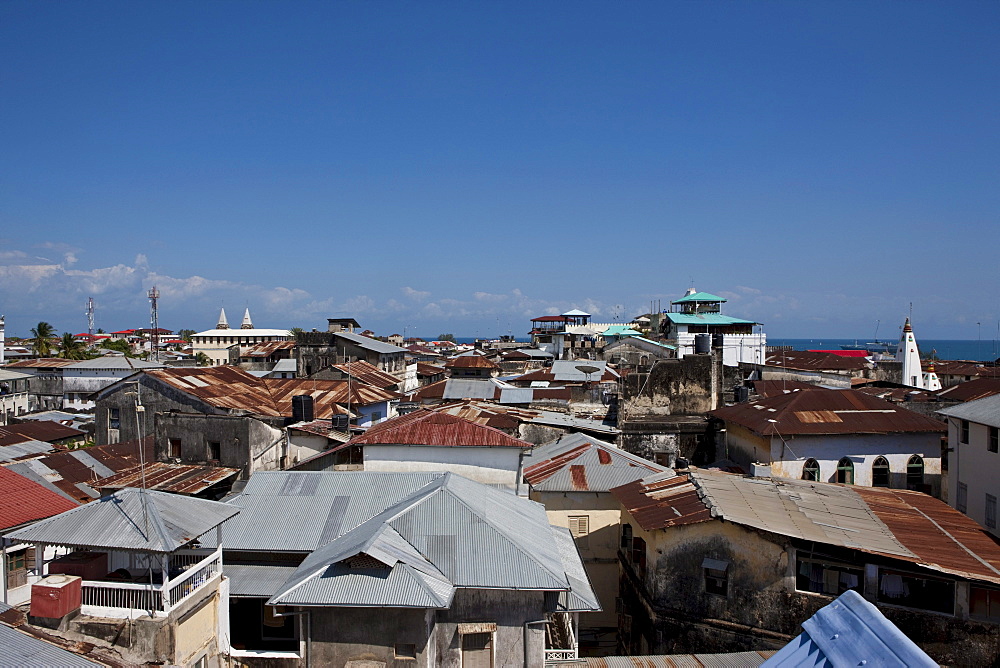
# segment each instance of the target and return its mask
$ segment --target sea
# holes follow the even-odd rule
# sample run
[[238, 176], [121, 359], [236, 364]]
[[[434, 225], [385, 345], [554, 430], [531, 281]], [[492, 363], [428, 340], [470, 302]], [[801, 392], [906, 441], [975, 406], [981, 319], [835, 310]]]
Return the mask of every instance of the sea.
[[[991, 362], [1000, 358], [1000, 342], [994, 339], [986, 340], [953, 340], [917, 339], [921, 357], [929, 357], [933, 355], [942, 360], [966, 360]], [[846, 339], [819, 338], [803, 339], [781, 338], [768, 336], [767, 342], [769, 346], [788, 346], [795, 350], [839, 350], [842, 345], [866, 345], [872, 338]], [[475, 341], [475, 337], [456, 337], [456, 342], [471, 344]], [[895, 349], [894, 341], [889, 349]], [[524, 339], [523, 343], [528, 344], [529, 339]], [[434, 340], [426, 337], [425, 340]]]
[[[991, 362], [1000, 358], [1000, 348], [997, 340], [942, 340], [917, 338], [917, 342], [921, 356], [925, 358], [933, 356], [942, 360], [965, 360]], [[850, 339], [827, 339], [823, 338], [805, 339], [794, 339], [769, 337], [767, 341], [768, 346], [788, 346], [795, 350], [839, 350], [842, 345], [866, 345], [872, 338]], [[894, 341], [890, 349], [895, 347]]]

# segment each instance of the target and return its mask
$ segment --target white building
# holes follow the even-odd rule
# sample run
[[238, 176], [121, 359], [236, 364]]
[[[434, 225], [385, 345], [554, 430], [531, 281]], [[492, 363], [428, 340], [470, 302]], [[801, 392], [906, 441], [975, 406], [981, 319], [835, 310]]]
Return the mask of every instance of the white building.
[[909, 318], [907, 318], [903, 327], [894, 360], [902, 364], [901, 377], [901, 383], [913, 387], [935, 391], [943, 388], [937, 375], [933, 370], [923, 371], [920, 358], [919, 348], [916, 341]]
[[948, 442], [950, 446], [948, 478], [948, 503], [977, 522], [993, 535], [1000, 538], [997, 526], [997, 502], [1000, 492], [1000, 395], [995, 395], [958, 405], [938, 412], [948, 419]]
[[721, 297], [689, 288], [684, 297], [671, 303], [672, 310], [663, 314], [661, 332], [667, 340], [677, 346], [676, 354], [678, 358], [695, 353], [698, 335], [706, 335], [705, 343], [715, 347], [721, 344], [723, 351], [723, 365], [736, 366], [741, 362], [763, 364], [766, 356], [766, 337], [759, 322], [722, 315], [720, 306], [728, 300]]
[[[242, 353], [257, 344], [269, 341], [285, 341], [293, 338], [289, 330], [254, 328], [247, 308], [240, 329], [230, 329], [224, 309], [222, 309], [216, 328], [192, 335], [192, 351], [195, 356], [202, 352], [210, 359], [213, 366], [227, 364], [232, 360], [237, 360]], [[239, 349], [232, 351], [235, 346]]]
[[29, 412], [29, 380], [32, 375], [5, 369], [0, 369], [0, 425], [7, 425], [12, 417], [16, 417]]
[[63, 409], [88, 410], [95, 408], [95, 402], [91, 399], [91, 395], [140, 370], [165, 368], [163, 364], [122, 356], [105, 356], [83, 361], [63, 368]]

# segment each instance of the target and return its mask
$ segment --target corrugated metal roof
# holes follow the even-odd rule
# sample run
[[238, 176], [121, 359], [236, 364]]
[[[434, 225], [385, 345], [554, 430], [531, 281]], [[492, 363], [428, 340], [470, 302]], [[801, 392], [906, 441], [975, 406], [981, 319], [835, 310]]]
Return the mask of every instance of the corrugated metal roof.
[[171, 464], [163, 462], [153, 462], [143, 467], [135, 467], [109, 476], [94, 482], [91, 486], [104, 490], [141, 486], [144, 480], [146, 489], [189, 495], [196, 495], [240, 473], [239, 469], [214, 466], [207, 466], [184, 464]]
[[678, 525], [693, 524], [713, 520], [711, 514], [688, 475], [665, 476], [661, 474], [652, 476], [610, 490], [640, 526], [647, 531]]
[[157, 362], [151, 362], [135, 358], [130, 358], [126, 356], [108, 355], [97, 358], [76, 362], [66, 367], [68, 370], [87, 369], [112, 370], [119, 370], [164, 368], [165, 365]]
[[406, 349], [387, 343], [356, 334], [342, 331], [334, 333], [334, 337], [344, 339], [360, 347], [368, 349], [381, 354], [402, 353], [407, 352]]
[[268, 341], [257, 344], [240, 354], [240, 358], [266, 358], [270, 357], [280, 350], [293, 350], [296, 346], [296, 341]]
[[271, 598], [281, 587], [297, 570], [297, 566], [259, 565], [240, 565], [227, 563], [224, 568], [225, 574], [230, 580], [230, 595], [237, 597]]
[[709, 415], [740, 425], [762, 435], [803, 435], [873, 433], [877, 434], [896, 433], [944, 432], [948, 429], [942, 422], [867, 394], [851, 390], [818, 388], [771, 397], [756, 402], [735, 405], [711, 411]]
[[34, 377], [33, 375], [9, 370], [8, 369], [0, 368], [0, 382], [5, 381], [10, 381], [21, 380]]
[[590, 579], [582, 562], [576, 542], [568, 529], [563, 527], [551, 526], [551, 530], [555, 539], [556, 546], [562, 560], [562, 565], [570, 585], [569, 591], [561, 592], [559, 596], [558, 606], [560, 611], [567, 612], [593, 612], [602, 610], [600, 602], [593, 589]]
[[877, 666], [889, 668], [935, 668], [939, 666], [894, 625], [872, 604], [855, 591], [848, 590], [803, 623], [804, 632], [762, 664], [765, 668], [826, 668], [830, 666]]
[[[555, 360], [550, 368], [533, 371], [520, 376], [516, 380], [520, 382], [540, 381], [581, 383], [588, 382], [614, 382], [619, 380], [619, 374], [612, 368], [608, 366], [606, 361], [580, 360], [573, 361]], [[579, 367], [594, 367], [598, 370], [588, 374], [581, 371]]]
[[340, 371], [365, 384], [384, 389], [396, 387], [400, 384], [400, 380], [394, 376], [363, 360], [359, 360], [347, 363], [332, 365], [332, 367]]
[[55, 515], [77, 507], [76, 503], [4, 467], [0, 467], [0, 529], [8, 529]]
[[0, 445], [0, 463], [11, 462], [21, 460], [34, 458], [46, 453], [54, 452], [57, 449], [50, 443], [34, 440], [26, 440], [8, 445]]
[[448, 361], [444, 366], [448, 369], [464, 369], [468, 368], [489, 369], [500, 369], [499, 365], [483, 356], [478, 354], [463, 354]]
[[693, 292], [671, 302], [671, 304], [678, 304], [702, 302], [723, 303], [727, 301], [725, 298], [705, 292]]
[[948, 417], [952, 417], [994, 427], [1000, 427], [1000, 395], [994, 395], [938, 411], [938, 413]]
[[[499, 399], [501, 387], [507, 385], [495, 379], [479, 379], [449, 378], [442, 382], [443, 391], [440, 396], [444, 399]], [[433, 386], [438, 384], [432, 384], [417, 392], [418, 396], [430, 393]]]
[[87, 434], [81, 430], [52, 421], [32, 421], [18, 424], [10, 424], [0, 427], [0, 446], [9, 445], [30, 440], [52, 443], [63, 440], [83, 437]]
[[292, 373], [297, 372], [297, 360], [293, 358], [289, 358], [287, 359], [279, 359], [275, 364], [270, 373]]
[[715, 313], [687, 314], [681, 313], [669, 312], [662, 315], [675, 324], [684, 325], [721, 325], [744, 324], [760, 324], [754, 321], [742, 319]]
[[778, 351], [767, 354], [765, 365], [776, 367], [810, 371], [826, 370], [833, 371], [853, 371], [873, 368], [873, 364], [865, 357], [846, 357], [832, 353], [812, 351]]
[[527, 422], [571, 430], [592, 432], [612, 436], [618, 433], [618, 429], [612, 424], [552, 411], [523, 408], [516, 406], [505, 406], [491, 403], [475, 401], [464, 401], [435, 406], [432, 410], [449, 413], [477, 423], [509, 431], [515, 430], [520, 423]]
[[[605, 491], [654, 474], [673, 472], [667, 468], [626, 452], [613, 445], [583, 434], [576, 433], [568, 435], [553, 443], [536, 448], [524, 458], [524, 477], [534, 490], [563, 492], [576, 491]], [[574, 467], [580, 467], [580, 473], [574, 473]]]
[[558, 663], [564, 668], [756, 668], [776, 652], [769, 650], [758, 651], [716, 654], [658, 655], [592, 657], [581, 658], [577, 660]]
[[[452, 587], [549, 590], [566, 591], [571, 586], [543, 506], [449, 473], [434, 479], [354, 529], [342, 533], [305, 560], [297, 573], [271, 600], [270, 604], [327, 605], [386, 605], [396, 607], [447, 607]], [[390, 573], [353, 572], [344, 558], [365, 555], [387, 566]]]
[[446, 413], [421, 409], [416, 411], [389, 419], [370, 428], [364, 434], [351, 439], [344, 447], [352, 445], [386, 445], [443, 446], [510, 447], [529, 449], [533, 447], [530, 443], [513, 437], [497, 429], [483, 425]]
[[94, 662], [43, 640], [36, 638], [0, 622], [0, 666], [15, 666], [27, 668], [41, 668], [57, 666], [63, 668], [102, 668], [108, 664]]
[[7, 537], [16, 541], [39, 544], [121, 549], [163, 553], [169, 553], [194, 540], [239, 512], [238, 508], [222, 503], [168, 493], [129, 488], [10, 533]]
[[995, 395], [1000, 394], [1000, 378], [977, 378], [977, 379], [969, 381], [940, 390], [936, 394], [939, 398], [948, 401], [971, 401]]
[[73, 360], [58, 358], [39, 358], [35, 359], [20, 360], [6, 364], [4, 368], [11, 368], [15, 369], [22, 368], [46, 368], [51, 369], [56, 368], [60, 368], [76, 364], [77, 360]]

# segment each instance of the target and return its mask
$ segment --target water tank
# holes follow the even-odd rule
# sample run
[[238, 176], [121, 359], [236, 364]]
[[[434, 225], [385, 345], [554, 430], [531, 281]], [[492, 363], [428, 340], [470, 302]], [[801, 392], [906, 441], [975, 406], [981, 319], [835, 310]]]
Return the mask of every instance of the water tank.
[[82, 603], [82, 580], [79, 576], [58, 574], [49, 576], [40, 580], [32, 585], [30, 611], [30, 616], [56, 619], [60, 619], [80, 608]]
[[342, 430], [348, 427], [349, 416], [344, 414], [336, 414], [331, 417], [331, 425], [333, 429], [338, 429]]
[[712, 338], [712, 348], [722, 349], [724, 346], [724, 335], [720, 333], [711, 334]]
[[292, 416], [293, 422], [308, 422], [314, 420], [314, 406], [312, 396], [308, 395], [296, 395], [292, 397]]
[[704, 334], [695, 334], [694, 349], [695, 354], [709, 354], [711, 351], [711, 336], [708, 334], [702, 333]]
[[736, 403], [746, 403], [749, 399], [750, 392], [750, 388], [745, 386], [736, 386], [734, 392], [734, 399]]

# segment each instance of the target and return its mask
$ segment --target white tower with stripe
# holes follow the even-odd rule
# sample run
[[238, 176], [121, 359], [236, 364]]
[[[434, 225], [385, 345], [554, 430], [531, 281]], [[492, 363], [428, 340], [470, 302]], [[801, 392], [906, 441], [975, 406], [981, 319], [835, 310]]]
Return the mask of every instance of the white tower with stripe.
[[902, 383], [916, 388], [925, 389], [925, 383], [921, 365], [919, 350], [912, 329], [909, 318], [907, 318], [903, 327], [896, 353], [895, 360], [902, 363]]

